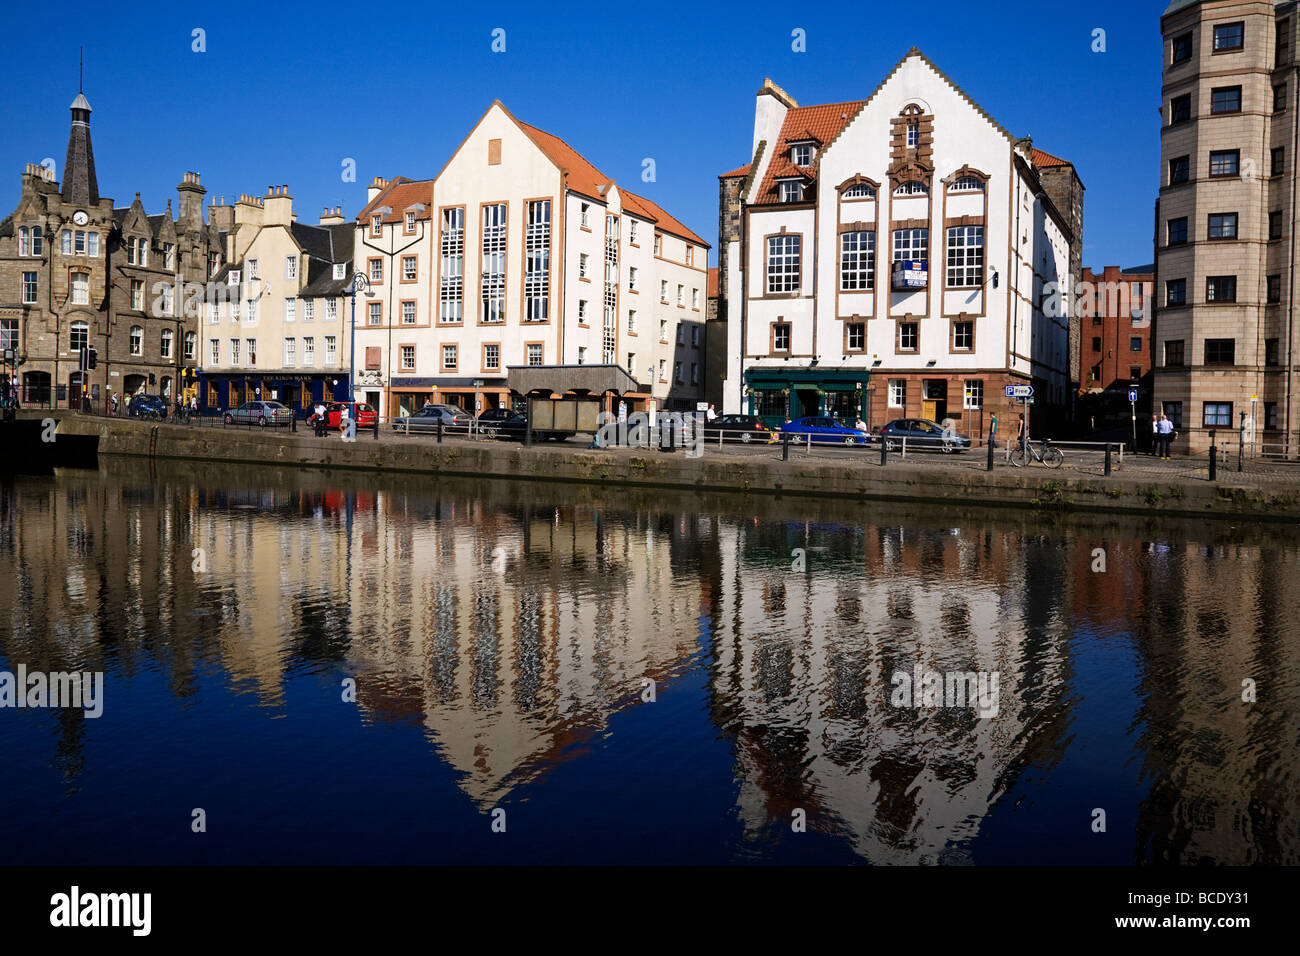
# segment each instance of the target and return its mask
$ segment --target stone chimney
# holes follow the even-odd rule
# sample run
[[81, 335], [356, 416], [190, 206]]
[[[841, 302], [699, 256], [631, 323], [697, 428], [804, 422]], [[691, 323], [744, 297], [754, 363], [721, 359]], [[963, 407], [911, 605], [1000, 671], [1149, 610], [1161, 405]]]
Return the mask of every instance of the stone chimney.
[[385, 188], [389, 185], [388, 181], [380, 177], [374, 177], [368, 188], [367, 203], [371, 202], [382, 193]]
[[341, 205], [334, 207], [326, 207], [323, 211], [319, 220], [319, 226], [342, 224], [346, 221], [341, 211]]
[[289, 194], [287, 185], [270, 186], [264, 201], [264, 225], [280, 225], [289, 226], [293, 221], [292, 198]]
[[778, 85], [765, 78], [763, 87], [756, 93], [756, 105], [754, 129], [750, 155], [754, 156], [761, 141], [766, 143], [766, 149], [762, 161], [765, 165], [770, 163], [773, 152], [778, 147], [778, 142], [785, 118], [789, 110], [798, 106], [797, 102]]
[[246, 224], [259, 226], [263, 224], [264, 214], [263, 199], [249, 194], [242, 194], [235, 205], [234, 221], [236, 226], [241, 226]]
[[200, 185], [200, 178], [197, 172], [190, 171], [184, 174], [182, 182], [177, 186], [179, 215], [179, 221], [185, 229], [201, 229], [203, 225], [203, 208], [202, 203], [206, 190]]
[[209, 209], [209, 222], [220, 231], [229, 232], [234, 228], [234, 207], [225, 203], [223, 195], [219, 202], [215, 196]]

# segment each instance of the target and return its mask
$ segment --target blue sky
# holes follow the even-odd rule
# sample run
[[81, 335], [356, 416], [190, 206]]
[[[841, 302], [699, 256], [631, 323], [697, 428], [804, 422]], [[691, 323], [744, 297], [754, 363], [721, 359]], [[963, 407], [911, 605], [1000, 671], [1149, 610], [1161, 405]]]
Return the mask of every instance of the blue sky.
[[[149, 212], [161, 212], [185, 170], [198, 170], [210, 195], [265, 194], [268, 185], [288, 183], [301, 219], [314, 222], [323, 206], [341, 204], [349, 217], [359, 211], [371, 176], [434, 176], [493, 99], [501, 99], [518, 118], [561, 136], [607, 174], [653, 199], [711, 242], [717, 242], [717, 175], [748, 160], [755, 92], [769, 76], [803, 104], [865, 98], [912, 45], [918, 46], [1009, 130], [1076, 162], [1085, 185], [1085, 266], [1148, 264], [1158, 177], [1161, 2], [1067, 4], [930, 2], [911, 9], [881, 6], [824, 8], [784, 4], [557, 6], [547, 4], [345, 5], [326, 1], [312, 5], [223, 3], [195, 5], [93, 4], [58, 17], [59, 28], [5, 31], [0, 47], [12, 71], [0, 112], [0, 216], [15, 207], [23, 164], [54, 157], [61, 177], [71, 101], [76, 92], [78, 45], [86, 47], [86, 82], [100, 190], [125, 206], [138, 190]], [[640, 181], [644, 158], [655, 159], [656, 182]], [[492, 53], [492, 30], [505, 29], [505, 53]], [[1106, 30], [1106, 53], [1093, 53], [1093, 30]], [[342, 182], [341, 163], [356, 160], [356, 182]], [[206, 30], [206, 52], [193, 52], [192, 30]], [[806, 53], [791, 50], [794, 29], [806, 31]]]

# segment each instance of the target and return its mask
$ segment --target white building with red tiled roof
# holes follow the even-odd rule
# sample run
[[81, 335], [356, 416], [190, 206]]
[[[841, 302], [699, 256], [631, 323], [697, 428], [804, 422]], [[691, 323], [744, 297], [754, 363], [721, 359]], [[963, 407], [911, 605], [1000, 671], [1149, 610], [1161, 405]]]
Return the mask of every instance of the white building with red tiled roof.
[[[356, 268], [367, 272], [378, 294], [358, 306], [358, 398], [378, 401], [384, 416], [395, 416], [429, 401], [458, 405], [472, 413], [513, 405], [528, 392], [588, 391], [605, 397], [607, 409], [642, 410], [652, 398], [660, 408], [694, 409], [704, 392], [708, 243], [650, 199], [623, 188], [558, 137], [517, 120], [500, 102], [494, 102], [432, 181], [383, 183], [359, 218]], [[409, 287], [404, 282], [409, 267], [417, 277]]]
[[1035, 163], [1062, 162], [1015, 138], [914, 48], [867, 99], [804, 107], [768, 80], [757, 95], [751, 163], [721, 177], [724, 205], [720, 312], [727, 322], [727, 373], [723, 388], [724, 411], [759, 414], [773, 422], [808, 416], [862, 417], [873, 427], [901, 418], [950, 419], [963, 434], [986, 435], [989, 415], [1014, 413], [1003, 386], [1032, 383], [1036, 390], [1035, 418], [1048, 425], [1069, 401], [1070, 248], [1073, 231], [1044, 191]]
[[431, 277], [435, 262], [431, 179], [415, 181], [400, 176], [390, 180], [375, 178], [368, 188], [368, 203], [356, 217], [355, 270], [367, 278], [367, 292], [357, 297], [355, 325], [356, 347], [354, 386], [357, 401], [366, 402], [386, 416], [408, 414], [423, 404], [430, 390], [409, 382], [420, 343], [432, 333]]

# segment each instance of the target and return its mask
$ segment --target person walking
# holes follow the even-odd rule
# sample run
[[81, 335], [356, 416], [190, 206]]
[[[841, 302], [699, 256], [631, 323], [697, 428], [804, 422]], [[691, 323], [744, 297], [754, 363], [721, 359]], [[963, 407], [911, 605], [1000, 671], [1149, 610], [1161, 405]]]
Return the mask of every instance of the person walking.
[[1170, 446], [1174, 429], [1172, 422], [1163, 413], [1158, 420], [1158, 428], [1160, 440], [1160, 458], [1163, 460], [1169, 460], [1170, 456]]
[[110, 395], [111, 414], [115, 417], [118, 415], [119, 407], [119, 396], [115, 392]]

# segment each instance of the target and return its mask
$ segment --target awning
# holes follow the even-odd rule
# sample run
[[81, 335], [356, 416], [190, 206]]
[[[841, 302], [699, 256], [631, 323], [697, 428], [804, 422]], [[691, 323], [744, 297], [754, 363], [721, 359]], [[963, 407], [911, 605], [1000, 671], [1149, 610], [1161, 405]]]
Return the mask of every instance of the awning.
[[870, 370], [863, 368], [751, 368], [745, 372], [746, 385], [758, 391], [782, 389], [816, 388], [825, 391], [851, 391], [865, 388], [870, 378]]
[[650, 390], [638, 384], [621, 366], [615, 365], [582, 365], [523, 366], [507, 367], [507, 379], [509, 387], [520, 394], [526, 394], [535, 390], [549, 391], [560, 394], [570, 391], [585, 391], [593, 395], [599, 395], [609, 391], [624, 393]]

